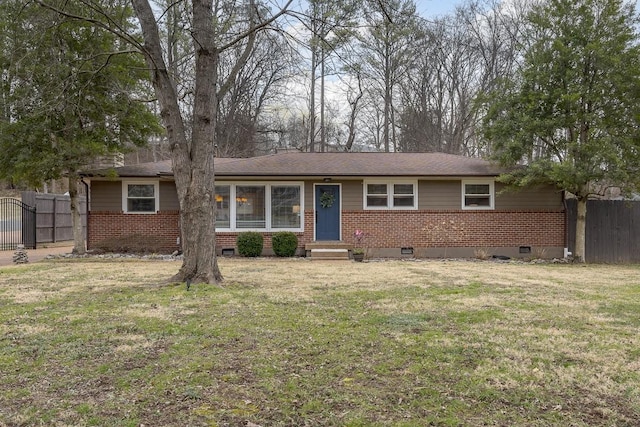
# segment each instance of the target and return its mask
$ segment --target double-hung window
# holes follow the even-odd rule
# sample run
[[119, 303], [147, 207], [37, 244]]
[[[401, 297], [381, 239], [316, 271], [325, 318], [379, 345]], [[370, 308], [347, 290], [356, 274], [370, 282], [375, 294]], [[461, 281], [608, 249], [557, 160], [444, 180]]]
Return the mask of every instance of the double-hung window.
[[406, 181], [394, 182], [387, 182], [365, 181], [364, 188], [364, 193], [365, 209], [417, 209], [417, 198], [416, 196], [417, 182]]
[[215, 188], [216, 218], [216, 229], [237, 230], [259, 230], [263, 231], [276, 230], [285, 230], [298, 231], [302, 230], [302, 183], [240, 183], [234, 184], [219, 183]]
[[388, 208], [389, 204], [388, 189], [388, 184], [370, 183], [366, 185], [366, 206], [369, 208]]
[[123, 181], [123, 211], [126, 213], [156, 213], [159, 209], [159, 186], [158, 182], [137, 182]]
[[464, 180], [462, 183], [462, 209], [473, 210], [471, 209], [483, 210], [481, 209], [489, 210], [494, 209], [494, 182], [491, 180]]

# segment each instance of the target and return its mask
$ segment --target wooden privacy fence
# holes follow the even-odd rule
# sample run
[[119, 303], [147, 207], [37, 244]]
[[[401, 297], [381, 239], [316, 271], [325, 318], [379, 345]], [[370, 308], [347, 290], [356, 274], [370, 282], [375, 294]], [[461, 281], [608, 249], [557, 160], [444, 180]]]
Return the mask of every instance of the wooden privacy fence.
[[[589, 200], [587, 204], [585, 261], [599, 263], [640, 263], [640, 201], [596, 200]], [[577, 201], [570, 198], [567, 202], [567, 221], [569, 250], [574, 253], [575, 247], [575, 227], [577, 219]]]
[[[73, 240], [73, 235], [70, 198], [68, 195], [56, 194], [50, 194], [31, 192], [22, 192], [22, 202], [36, 208], [36, 241], [38, 244], [43, 243], [53, 243], [63, 241], [69, 241]], [[80, 196], [80, 209], [84, 232], [86, 237], [86, 196]]]

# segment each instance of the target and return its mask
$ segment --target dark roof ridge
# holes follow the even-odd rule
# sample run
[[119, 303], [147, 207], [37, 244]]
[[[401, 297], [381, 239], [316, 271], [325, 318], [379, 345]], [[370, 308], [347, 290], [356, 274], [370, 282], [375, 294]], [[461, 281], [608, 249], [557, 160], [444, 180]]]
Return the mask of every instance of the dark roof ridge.
[[[286, 152], [246, 158], [217, 157], [214, 162], [216, 176], [283, 176], [383, 176], [387, 177], [400, 176], [464, 176], [468, 177], [497, 176], [507, 170], [483, 158], [437, 152], [423, 153], [385, 152]], [[82, 176], [109, 176], [114, 170], [120, 177], [152, 177], [173, 175], [170, 160], [86, 172]]]

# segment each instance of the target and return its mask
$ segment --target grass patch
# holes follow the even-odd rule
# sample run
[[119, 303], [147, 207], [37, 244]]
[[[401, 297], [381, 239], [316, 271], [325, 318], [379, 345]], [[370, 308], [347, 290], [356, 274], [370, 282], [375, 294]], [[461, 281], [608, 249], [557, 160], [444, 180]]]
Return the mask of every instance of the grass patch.
[[130, 426], [147, 425], [238, 426], [250, 423], [266, 426], [424, 426], [530, 425], [634, 426], [640, 418], [640, 339], [637, 334], [640, 269], [636, 266], [530, 265], [436, 261], [332, 264], [280, 259], [221, 259], [220, 263], [227, 280], [223, 287], [194, 284], [187, 293], [185, 286], [162, 284], [180, 265], [161, 261], [54, 261], [0, 268], [0, 425], [73, 425]]

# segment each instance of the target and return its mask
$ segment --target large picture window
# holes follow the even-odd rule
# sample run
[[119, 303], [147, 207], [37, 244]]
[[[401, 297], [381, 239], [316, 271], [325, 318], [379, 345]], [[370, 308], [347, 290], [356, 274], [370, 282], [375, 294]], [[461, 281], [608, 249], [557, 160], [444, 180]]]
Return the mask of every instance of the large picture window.
[[494, 209], [494, 181], [462, 181], [462, 209]]
[[216, 229], [223, 230], [257, 230], [261, 231], [278, 230], [302, 231], [303, 197], [303, 183], [227, 183], [218, 183], [216, 187], [215, 195], [216, 211]]
[[126, 213], [157, 213], [159, 203], [158, 196], [159, 191], [158, 186], [159, 186], [158, 182], [124, 182], [123, 183], [123, 211]]
[[365, 203], [365, 209], [417, 209], [417, 202], [416, 193], [417, 183], [413, 182], [365, 182], [365, 193], [364, 197]]

